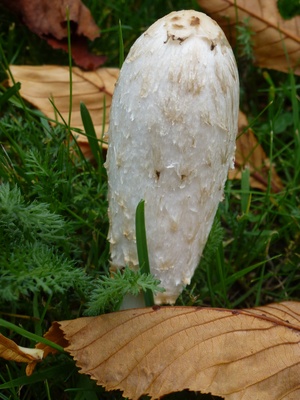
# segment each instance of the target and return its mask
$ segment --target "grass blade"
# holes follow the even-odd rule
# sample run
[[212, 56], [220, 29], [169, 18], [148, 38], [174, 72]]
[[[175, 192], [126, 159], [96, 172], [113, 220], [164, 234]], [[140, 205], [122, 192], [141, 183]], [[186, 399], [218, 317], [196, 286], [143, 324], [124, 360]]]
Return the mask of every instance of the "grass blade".
[[123, 64], [124, 60], [124, 44], [123, 40], [122, 27], [120, 19], [119, 22], [119, 68], [121, 68]]
[[[145, 212], [144, 214], [145, 206], [145, 201], [141, 200], [138, 205], [136, 211], [136, 237], [137, 249], [139, 264], [141, 271], [146, 274], [150, 274], [150, 267], [149, 263], [147, 243], [145, 221]], [[151, 290], [148, 289], [144, 294], [145, 303], [147, 307], [153, 306], [154, 304], [153, 294]]]
[[10, 88], [5, 91], [0, 98], [0, 110], [4, 104], [10, 99], [10, 97], [14, 96], [20, 89], [21, 88], [21, 84], [18, 82], [17, 82]]
[[86, 135], [93, 155], [98, 166], [101, 166], [103, 162], [102, 157], [102, 152], [94, 127], [94, 123], [93, 125], [92, 119], [88, 110], [84, 103], [80, 102], [80, 109], [81, 117]]
[[22, 336], [34, 341], [43, 343], [55, 349], [59, 352], [64, 352], [64, 348], [56, 344], [45, 338], [32, 333], [14, 324], [0, 318], [0, 326], [7, 328], [21, 335]]

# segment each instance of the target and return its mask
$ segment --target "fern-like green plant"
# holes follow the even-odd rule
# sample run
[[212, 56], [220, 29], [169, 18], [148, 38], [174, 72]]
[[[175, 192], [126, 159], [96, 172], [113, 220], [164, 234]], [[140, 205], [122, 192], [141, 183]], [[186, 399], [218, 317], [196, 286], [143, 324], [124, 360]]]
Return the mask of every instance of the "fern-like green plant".
[[125, 295], [130, 294], [136, 296], [138, 296], [141, 291], [146, 292], [149, 290], [154, 293], [165, 291], [163, 288], [159, 287], [160, 281], [154, 278], [153, 275], [144, 273], [140, 270], [136, 271], [131, 270], [129, 267], [125, 267], [122, 271], [118, 270], [110, 275], [112, 276], [103, 276], [96, 281], [96, 287], [93, 291], [90, 297], [85, 314], [91, 316], [100, 314], [106, 311], [114, 311], [118, 310]]
[[47, 243], [55, 244], [65, 238], [64, 229], [66, 225], [65, 221], [58, 215], [50, 212], [47, 204], [43, 203], [34, 202], [26, 204], [17, 186], [10, 188], [9, 184], [4, 183], [0, 187], [0, 230], [1, 234], [0, 243], [11, 248], [10, 244], [15, 242], [20, 244], [26, 242], [32, 243], [37, 240]]
[[83, 269], [77, 268], [74, 261], [63, 251], [64, 243], [68, 241], [67, 233], [70, 229], [69, 225], [60, 215], [50, 212], [48, 204], [36, 202], [26, 204], [17, 186], [11, 188], [9, 184], [4, 183], [0, 185], [0, 302], [17, 302], [22, 296], [29, 297], [39, 293], [48, 295], [59, 294], [65, 294], [68, 289], [77, 289], [81, 292], [88, 288], [90, 280], [85, 274]]

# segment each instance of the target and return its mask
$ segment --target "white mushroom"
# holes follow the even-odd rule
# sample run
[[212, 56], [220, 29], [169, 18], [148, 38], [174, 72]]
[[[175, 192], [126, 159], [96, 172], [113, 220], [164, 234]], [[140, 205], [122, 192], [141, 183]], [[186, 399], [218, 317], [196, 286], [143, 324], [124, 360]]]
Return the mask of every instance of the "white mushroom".
[[239, 102], [239, 81], [235, 59], [231, 48], [223, 32], [216, 22], [204, 14], [190, 9], [171, 13], [155, 22], [133, 45], [122, 67], [113, 97], [110, 119], [107, 165], [109, 188], [109, 212], [110, 224], [109, 237], [112, 267], [117, 269], [128, 265], [135, 269], [138, 265], [135, 231], [135, 211], [140, 200], [145, 199], [145, 215], [149, 257], [151, 272], [160, 281], [166, 292], [157, 294], [155, 304], [174, 303], [184, 287], [189, 283], [198, 264], [215, 216], [219, 203], [222, 199], [224, 186], [229, 168], [233, 167]]

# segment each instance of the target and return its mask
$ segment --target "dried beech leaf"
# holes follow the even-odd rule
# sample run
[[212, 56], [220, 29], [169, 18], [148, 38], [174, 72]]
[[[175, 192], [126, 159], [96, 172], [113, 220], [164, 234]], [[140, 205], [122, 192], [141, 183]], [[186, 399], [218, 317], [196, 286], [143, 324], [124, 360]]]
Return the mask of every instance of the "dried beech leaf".
[[229, 400], [254, 400], [295, 399], [300, 398], [300, 302], [283, 302], [253, 309], [235, 310], [189, 307], [159, 307], [128, 310], [104, 315], [54, 323], [50, 331], [52, 341], [61, 340], [63, 334], [70, 344], [65, 350], [71, 353], [82, 373], [87, 374], [109, 390], [120, 389], [126, 397], [137, 399], [144, 394], [148, 394], [153, 398], [158, 398], [172, 392], [181, 391], [185, 389], [221, 396]]
[[[21, 96], [44, 113], [49, 118], [63, 123], [59, 116], [55, 111], [49, 99], [52, 100], [65, 121], [68, 121], [70, 85], [69, 80], [69, 68], [61, 66], [16, 66], [12, 65], [10, 68], [15, 80], [21, 83], [21, 88], [20, 92]], [[83, 127], [80, 112], [80, 102], [85, 103], [91, 115], [98, 138], [102, 138], [102, 133], [107, 131], [109, 120], [109, 114], [112, 96], [115, 84], [119, 73], [119, 69], [109, 68], [101, 68], [94, 71], [83, 71], [75, 66], [72, 70], [72, 111], [71, 126], [82, 129]], [[80, 143], [87, 143], [86, 136], [76, 134]], [[104, 110], [104, 100], [105, 98], [106, 110]], [[104, 115], [106, 116], [104, 125], [103, 120]]]
[[230, 42], [234, 45], [236, 30], [235, 32], [236, 18], [238, 15], [238, 21], [241, 25], [245, 19], [249, 17], [249, 25], [254, 34], [252, 38], [254, 46], [255, 63], [260, 67], [273, 69], [285, 72], [292, 68], [295, 74], [300, 75], [300, 15], [290, 20], [284, 20], [280, 15], [277, 8], [276, 0], [261, 1], [257, 0], [198, 0], [200, 7], [220, 24]]
[[273, 165], [270, 167], [270, 161], [267, 157], [266, 154], [261, 146], [258, 142], [252, 130], [249, 128], [245, 131], [248, 125], [248, 122], [245, 114], [240, 111], [239, 116], [239, 136], [236, 142], [235, 165], [235, 169], [230, 171], [228, 175], [229, 179], [241, 179], [242, 170], [249, 167], [250, 173], [250, 187], [266, 191], [268, 186], [268, 180], [270, 168], [271, 168], [271, 190], [275, 193], [280, 191], [283, 189], [283, 185]]
[[13, 341], [0, 334], [0, 357], [7, 360], [11, 360], [17, 362], [29, 363], [29, 365], [34, 361], [39, 362], [43, 357], [44, 351], [40, 349], [36, 348], [26, 348], [19, 346]]
[[100, 36], [100, 31], [89, 10], [80, 0], [45, 0], [0, 0], [0, 4], [2, 3], [6, 7], [19, 15], [22, 20], [30, 30], [44, 39], [53, 47], [68, 51], [67, 40], [68, 33], [67, 24], [67, 9], [68, 9], [71, 28], [72, 57], [78, 66], [91, 70], [96, 69], [105, 62], [106, 57], [94, 55], [88, 52], [87, 39], [93, 40]]

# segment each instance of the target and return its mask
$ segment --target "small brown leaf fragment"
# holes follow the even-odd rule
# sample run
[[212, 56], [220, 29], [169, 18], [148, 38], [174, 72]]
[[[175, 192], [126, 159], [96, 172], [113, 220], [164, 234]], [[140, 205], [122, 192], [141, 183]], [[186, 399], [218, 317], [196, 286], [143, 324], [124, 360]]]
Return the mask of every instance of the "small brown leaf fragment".
[[[72, 57], [76, 64], [80, 67], [84, 69], [89, 71], [93, 71], [97, 68], [104, 64], [106, 57], [104, 56], [98, 56], [89, 52], [88, 50], [87, 41], [84, 37], [80, 36], [80, 37], [77, 36], [72, 39]], [[68, 52], [68, 46], [67, 39], [58, 40], [54, 38], [46, 38], [47, 42], [55, 49], [60, 49]]]
[[[68, 342], [63, 335], [62, 331], [60, 330], [59, 325], [55, 322], [53, 322], [52, 325], [49, 330], [44, 336], [47, 339], [63, 347], [63, 348], [67, 347], [69, 343]], [[38, 343], [35, 347], [36, 351], [40, 351], [43, 352], [44, 358], [48, 355], [51, 354], [56, 354], [57, 350], [43, 343]], [[29, 376], [32, 374], [35, 368], [38, 361], [33, 360], [33, 361], [28, 364], [26, 368], [26, 375]]]
[[7, 360], [11, 360], [16, 362], [31, 363], [35, 361], [38, 362], [43, 358], [43, 350], [35, 348], [27, 348], [19, 346], [13, 341], [0, 334], [0, 357]]
[[108, 390], [120, 389], [126, 397], [136, 400], [146, 393], [156, 399], [170, 393], [186, 389], [221, 396], [228, 400], [246, 400], [259, 399], [268, 400], [281, 399], [290, 400], [299, 398], [300, 392], [300, 302], [283, 302], [253, 309], [233, 310], [192, 307], [165, 307], [127, 310], [110, 314], [55, 323], [68, 341], [69, 345], [66, 349], [74, 358], [81, 372], [89, 375]]
[[249, 27], [253, 33], [252, 37], [255, 60], [255, 64], [261, 67], [287, 72], [292, 69], [296, 75], [300, 75], [300, 16], [297, 16], [290, 20], [284, 20], [280, 15], [277, 8], [276, 0], [263, 1], [259, 0], [198, 0], [199, 5], [203, 10], [220, 24], [232, 46], [235, 46], [236, 36], [236, 23], [243, 24], [245, 19], [249, 18]]
[[283, 189], [283, 185], [280, 178], [277, 173], [274, 166], [270, 165], [270, 161], [266, 155], [262, 147], [258, 142], [251, 128], [247, 129], [248, 123], [246, 116], [240, 110], [239, 117], [239, 135], [236, 142], [235, 165], [235, 169], [230, 171], [228, 175], [229, 179], [241, 179], [243, 169], [249, 168], [250, 172], [250, 187], [266, 191], [268, 186], [269, 172], [271, 167], [271, 188], [272, 192], [277, 193]]
[[106, 57], [102, 56], [97, 56], [89, 53], [86, 39], [93, 40], [100, 36], [100, 30], [93, 18], [88, 8], [79, 0], [44, 0], [13, 0], [15, 1], [0, 0], [0, 4], [2, 3], [6, 7], [17, 14], [30, 30], [44, 39], [54, 48], [58, 48], [68, 52], [67, 36], [68, 38], [67, 13], [68, 13], [70, 22], [71, 32], [72, 57], [78, 66], [90, 70], [94, 70], [105, 62]]
[[13, 1], [5, 0], [0, 1], [6, 7], [19, 15], [30, 30], [40, 36], [52, 36], [58, 40], [68, 37], [67, 24], [67, 9], [69, 14], [69, 18], [72, 25], [72, 34], [81, 35], [93, 40], [99, 36], [99, 29], [94, 21], [90, 12], [86, 6], [79, 0], [15, 0]]

